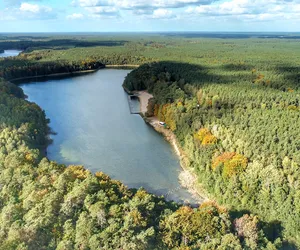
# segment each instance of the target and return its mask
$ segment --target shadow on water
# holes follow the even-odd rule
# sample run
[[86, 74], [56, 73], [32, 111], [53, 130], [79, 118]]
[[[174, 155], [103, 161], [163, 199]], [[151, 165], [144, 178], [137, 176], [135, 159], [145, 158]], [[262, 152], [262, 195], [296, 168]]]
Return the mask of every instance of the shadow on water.
[[60, 80], [69, 79], [70, 77], [75, 78], [80, 77], [91, 74], [96, 73], [96, 71], [94, 72], [79, 72], [67, 73], [64, 75], [53, 75], [34, 77], [36, 76], [29, 77], [23, 78], [25, 79], [10, 80], [10, 82], [12, 82], [17, 85], [20, 85], [28, 83], [33, 84], [31, 83], [38, 82], [47, 82], [50, 80]]

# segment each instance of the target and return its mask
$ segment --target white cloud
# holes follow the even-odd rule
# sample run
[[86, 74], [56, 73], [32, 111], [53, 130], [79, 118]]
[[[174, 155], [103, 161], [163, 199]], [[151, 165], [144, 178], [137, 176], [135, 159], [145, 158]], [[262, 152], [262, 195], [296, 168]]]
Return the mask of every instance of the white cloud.
[[74, 0], [71, 4], [76, 5], [81, 7], [85, 7], [108, 6], [114, 6], [120, 9], [146, 9], [151, 8], [149, 9], [168, 8], [180, 8], [185, 7], [191, 5], [206, 4], [204, 5], [209, 4], [213, 2], [213, 0], [151, 0], [153, 1], [145, 0]]
[[72, 14], [67, 16], [66, 18], [70, 20], [74, 20], [83, 19], [84, 15], [80, 13], [74, 13]]
[[53, 8], [45, 6], [41, 6], [37, 4], [23, 3], [22, 3], [20, 7], [20, 11], [27, 12], [37, 13], [44, 12], [51, 12]]
[[90, 12], [92, 16], [93, 15], [105, 16], [109, 17], [118, 16], [119, 14], [119, 12], [117, 8], [113, 7], [106, 6], [102, 7], [98, 6], [100, 7], [86, 7], [86, 10]]
[[104, 6], [108, 6], [113, 5], [113, 4], [112, 0], [73, 0], [72, 3], [73, 6], [88, 7]]
[[136, 15], [151, 15], [153, 14], [153, 10], [149, 9], [135, 9], [137, 10], [132, 10], [132, 13]]
[[158, 9], [154, 10], [152, 17], [152, 18], [157, 19], [170, 19], [175, 17], [175, 16], [171, 10], [163, 9]]
[[151, 0], [153, 1], [145, 0], [113, 0], [114, 4], [121, 7], [121, 8], [128, 9], [140, 9], [138, 8], [145, 9], [150, 8], [154, 9], [163, 8], [182, 8], [190, 5], [205, 4], [209, 4], [213, 1], [211, 0]]
[[18, 11], [20, 15], [19, 18], [22, 19], [51, 19], [56, 18], [56, 14], [51, 7], [37, 4], [26, 3], [22, 3], [18, 10], [16, 11]]
[[262, 21], [274, 20], [287, 19], [299, 18], [299, 14], [300, 7], [299, 0], [239, 0], [232, 0], [220, 3], [216, 2], [210, 5], [205, 5], [195, 6], [187, 8], [185, 12], [189, 14], [193, 14], [203, 16], [229, 16], [247, 20], [254, 19]]
[[[73, 0], [72, 4], [74, 8], [74, 13], [66, 16], [68, 20], [82, 19], [85, 17], [97, 18], [112, 17], [124, 17], [125, 19], [130, 16], [140, 16], [141, 18], [156, 19], [170, 19], [175, 18], [188, 20], [190, 18], [207, 17], [218, 19], [219, 16], [225, 19], [256, 20], [260, 21], [300, 19], [300, 0], [208, 0], [118, 0]], [[23, 0], [0, 0], [8, 3], [10, 1], [15, 4], [19, 2], [19, 7], [9, 6], [10, 12], [4, 13], [4, 9], [0, 15], [0, 20], [11, 19], [14, 15], [16, 19], [52, 19], [57, 17], [57, 11], [50, 7], [39, 3], [48, 1], [44, 0]]]
[[[125, 13], [125, 15], [129, 14], [143, 17], [148, 18], [153, 18], [157, 19], [161, 18], [166, 19], [174, 18], [175, 16], [171, 9], [179, 9], [179, 10], [188, 6], [202, 5], [206, 5], [211, 3], [215, 0], [151, 0], [153, 1], [145, 0], [73, 0], [72, 5], [78, 7], [82, 7], [93, 15], [110, 16], [120, 16]], [[126, 11], [131, 11], [130, 13], [126, 13]]]

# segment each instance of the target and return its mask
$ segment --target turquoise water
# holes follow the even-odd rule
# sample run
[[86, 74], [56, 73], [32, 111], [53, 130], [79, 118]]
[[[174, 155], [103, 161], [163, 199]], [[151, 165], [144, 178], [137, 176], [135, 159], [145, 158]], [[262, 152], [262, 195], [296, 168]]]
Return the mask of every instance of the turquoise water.
[[159, 195], [164, 195], [168, 199], [179, 201], [189, 200], [192, 204], [194, 201], [189, 193], [179, 185], [178, 176], [180, 169], [178, 158], [167, 141], [144, 122], [140, 115], [131, 115], [129, 109], [128, 98], [122, 87], [123, 80], [130, 71], [126, 70], [104, 69], [95, 73], [71, 78], [32, 82], [20, 85], [30, 100], [37, 103], [46, 111], [47, 117], [51, 119], [50, 127], [57, 135], [52, 136], [54, 143], [48, 147], [48, 157], [52, 160], [67, 164], [82, 164], [93, 172], [101, 171], [133, 188], [143, 187], [149, 191]]

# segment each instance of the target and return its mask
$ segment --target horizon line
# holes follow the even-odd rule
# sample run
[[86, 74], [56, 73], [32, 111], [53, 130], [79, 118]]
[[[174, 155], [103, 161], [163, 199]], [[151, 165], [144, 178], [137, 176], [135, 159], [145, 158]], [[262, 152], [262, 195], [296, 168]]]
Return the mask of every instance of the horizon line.
[[14, 32], [10, 32], [0, 31], [0, 34], [20, 34], [35, 33], [300, 33], [300, 31], [56, 31], [58, 32], [52, 31], [24, 31], [20, 32], [16, 31]]

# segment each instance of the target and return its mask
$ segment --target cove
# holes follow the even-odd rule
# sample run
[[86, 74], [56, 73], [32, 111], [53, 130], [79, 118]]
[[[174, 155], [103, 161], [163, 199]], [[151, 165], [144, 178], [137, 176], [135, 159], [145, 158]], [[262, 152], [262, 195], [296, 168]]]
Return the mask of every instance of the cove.
[[[51, 119], [50, 127], [57, 134], [51, 136], [53, 143], [49, 146], [47, 151], [49, 159], [60, 163], [82, 165], [94, 173], [101, 171], [113, 178], [121, 181], [130, 188], [138, 188], [143, 187], [148, 191], [158, 195], [164, 195], [166, 199], [181, 202], [197, 203], [189, 192], [180, 186], [178, 176], [181, 169], [177, 155], [173, 151], [170, 144], [152, 128], [146, 124], [140, 115], [134, 115], [130, 114], [127, 95], [122, 87], [125, 76], [130, 72], [129, 70], [103, 69], [94, 73], [63, 79], [50, 79], [27, 82], [21, 85], [29, 100], [36, 103], [45, 110], [47, 117]], [[137, 100], [133, 105], [136, 110], [140, 107]]]

